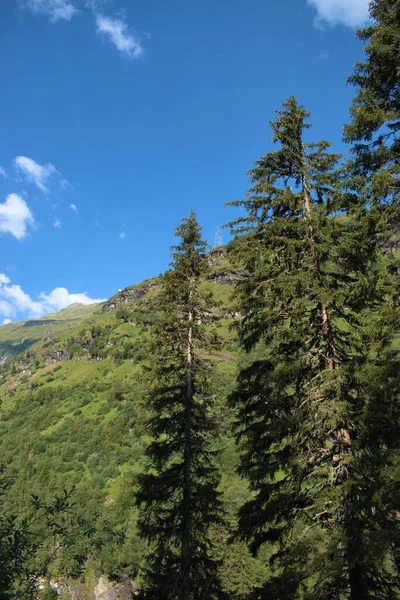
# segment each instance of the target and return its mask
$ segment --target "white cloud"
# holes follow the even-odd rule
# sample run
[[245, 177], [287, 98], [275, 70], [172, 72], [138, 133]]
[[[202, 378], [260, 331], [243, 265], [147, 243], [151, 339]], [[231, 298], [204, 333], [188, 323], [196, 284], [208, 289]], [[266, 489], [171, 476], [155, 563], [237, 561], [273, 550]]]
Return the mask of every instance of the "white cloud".
[[89, 297], [86, 292], [80, 293], [71, 293], [65, 288], [60, 287], [56, 288], [49, 293], [41, 292], [38, 296], [37, 300], [32, 299], [29, 294], [25, 293], [20, 285], [11, 284], [10, 279], [0, 272], [0, 318], [10, 319], [29, 317], [40, 317], [49, 313], [58, 311], [74, 303], [90, 304], [104, 301], [104, 299], [94, 299]]
[[13, 306], [9, 302], [0, 299], [0, 315], [2, 316], [7, 315], [6, 319], [12, 316], [13, 316], [15, 311], [14, 310]]
[[0, 232], [11, 233], [15, 238], [19, 240], [23, 238], [27, 235], [27, 228], [34, 225], [34, 218], [28, 206], [23, 198], [14, 193], [7, 196], [5, 203], [0, 204]]
[[61, 221], [56, 217], [53, 223], [54, 228], [58, 228], [57, 229], [61, 228]]
[[325, 22], [332, 26], [340, 24], [354, 28], [361, 26], [366, 23], [368, 16], [369, 0], [307, 0], [307, 2], [317, 10], [316, 24], [320, 25]]
[[42, 14], [49, 17], [50, 22], [54, 23], [60, 20], [65, 20], [69, 21], [73, 16], [79, 12], [78, 10], [70, 0], [20, 0], [20, 5], [24, 8], [35, 14]]
[[98, 302], [104, 302], [106, 299], [94, 299], [89, 297], [86, 292], [80, 293], [71, 293], [65, 288], [58, 287], [48, 294], [43, 292], [39, 295], [41, 300], [40, 301], [45, 312], [57, 311], [68, 306], [73, 303], [90, 304]]
[[77, 206], [75, 204], [71, 203], [69, 206], [69, 208], [75, 212], [78, 212]]
[[14, 164], [19, 170], [28, 180], [36, 185], [42, 192], [48, 192], [48, 189], [45, 184], [52, 175], [58, 173], [55, 167], [50, 163], [43, 166], [37, 163], [31, 158], [23, 156], [19, 156], [14, 159]]
[[[42, 308], [40, 302], [36, 302], [31, 299], [29, 295], [25, 293], [19, 285], [10, 285], [6, 284], [1, 286], [0, 291], [0, 298], [3, 304], [3, 315], [4, 314], [8, 316], [13, 316], [20, 312], [28, 313], [31, 316], [40, 316], [42, 314]], [[4, 304], [7, 304], [7, 308], [4, 307]], [[0, 310], [1, 312], [1, 305]]]
[[11, 319], [7, 318], [6, 318], [2, 321], [1, 325], [6, 325], [12, 322]]
[[140, 57], [143, 53], [143, 48], [140, 42], [133, 34], [129, 32], [127, 24], [122, 19], [114, 19], [98, 14], [96, 18], [97, 33], [106, 36], [116, 47], [121, 53], [133, 59]]
[[[128, 57], [133, 59], [137, 58], [143, 54], [143, 48], [140, 41], [137, 36], [130, 31], [126, 22], [121, 18], [111, 18], [100, 14], [108, 0], [86, 0], [83, 4], [85, 8], [93, 12], [96, 22], [97, 33], [107, 38], [123, 54]], [[65, 20], [70, 21], [72, 17], [81, 11], [76, 6], [77, 0], [18, 0], [21, 8], [29, 11], [34, 14], [39, 14], [47, 16], [50, 22], [54, 23], [60, 20]], [[144, 33], [149, 38], [150, 34]]]
[[7, 178], [7, 174], [6, 170], [2, 167], [0, 167], [0, 174], [5, 178]]

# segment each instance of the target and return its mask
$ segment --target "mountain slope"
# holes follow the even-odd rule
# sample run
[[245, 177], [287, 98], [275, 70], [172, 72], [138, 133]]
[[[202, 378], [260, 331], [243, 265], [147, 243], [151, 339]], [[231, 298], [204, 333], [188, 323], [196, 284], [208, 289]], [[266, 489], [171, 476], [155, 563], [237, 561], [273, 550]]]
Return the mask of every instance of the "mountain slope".
[[67, 329], [72, 327], [82, 322], [102, 307], [102, 304], [96, 303], [88, 305], [76, 303], [58, 312], [50, 314], [40, 318], [34, 318], [22, 321], [9, 323], [0, 327], [0, 364], [4, 363], [8, 356], [19, 355], [29, 348], [45, 338], [50, 338], [55, 336]]

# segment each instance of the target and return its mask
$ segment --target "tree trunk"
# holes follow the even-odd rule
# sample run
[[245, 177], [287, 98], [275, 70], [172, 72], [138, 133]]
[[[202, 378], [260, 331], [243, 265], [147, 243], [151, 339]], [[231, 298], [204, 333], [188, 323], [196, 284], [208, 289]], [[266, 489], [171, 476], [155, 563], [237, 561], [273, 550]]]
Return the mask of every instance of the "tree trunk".
[[191, 427], [193, 394], [192, 381], [192, 364], [193, 360], [192, 351], [192, 326], [193, 316], [191, 311], [189, 311], [188, 320], [189, 321], [187, 346], [186, 379], [185, 418], [184, 443], [184, 472], [183, 495], [183, 510], [181, 564], [181, 573], [182, 585], [181, 596], [182, 600], [189, 600], [190, 596], [190, 578], [191, 556], [191, 514], [190, 505], [191, 483]]
[[367, 583], [365, 567], [363, 563], [364, 559], [363, 545], [361, 537], [361, 525], [359, 517], [353, 514], [350, 505], [345, 521], [347, 537], [347, 551], [348, 571], [350, 590], [350, 600], [368, 600], [368, 583]]
[[332, 371], [336, 368], [336, 362], [335, 358], [336, 354], [336, 351], [333, 339], [332, 330], [330, 325], [330, 321], [327, 306], [323, 304], [321, 305], [322, 315], [322, 325], [323, 335], [325, 343], [326, 349], [326, 356], [329, 370]]
[[[325, 343], [327, 364], [330, 371], [334, 370], [336, 366], [336, 358], [335, 360], [336, 353], [327, 305], [320, 303], [323, 337]], [[304, 207], [308, 218], [311, 214], [311, 205], [312, 207], [311, 198], [306, 178], [303, 174], [302, 182], [304, 197]], [[316, 273], [319, 274], [319, 261], [314, 246], [314, 234], [312, 226], [310, 224], [310, 235], [312, 246], [313, 266]]]

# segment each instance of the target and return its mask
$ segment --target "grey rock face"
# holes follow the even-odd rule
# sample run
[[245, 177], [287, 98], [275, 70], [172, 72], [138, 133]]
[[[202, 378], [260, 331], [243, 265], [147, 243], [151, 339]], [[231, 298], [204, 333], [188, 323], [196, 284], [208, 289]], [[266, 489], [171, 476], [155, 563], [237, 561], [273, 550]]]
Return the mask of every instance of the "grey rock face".
[[101, 576], [98, 581], [97, 585], [95, 587], [94, 591], [94, 595], [96, 600], [117, 600], [118, 596], [117, 595], [117, 591], [114, 587], [106, 578]]
[[154, 284], [149, 283], [144, 285], [128, 287], [120, 291], [104, 304], [102, 308], [102, 312], [108, 312], [117, 308], [121, 306], [132, 304], [132, 303], [146, 295], [149, 291], [155, 287]]

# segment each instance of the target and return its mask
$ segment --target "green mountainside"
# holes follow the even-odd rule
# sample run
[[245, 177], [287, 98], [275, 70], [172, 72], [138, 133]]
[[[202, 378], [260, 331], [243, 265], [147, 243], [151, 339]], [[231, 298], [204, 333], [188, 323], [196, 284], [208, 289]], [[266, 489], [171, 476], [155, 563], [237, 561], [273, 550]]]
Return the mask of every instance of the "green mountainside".
[[[54, 569], [57, 575], [74, 575], [93, 585], [94, 578], [103, 575], [115, 580], [135, 580], [143, 553], [142, 543], [136, 535], [136, 511], [133, 500], [136, 477], [142, 468], [144, 447], [148, 439], [145, 428], [146, 407], [143, 374], [150, 336], [149, 329], [155, 315], [154, 300], [158, 293], [160, 278], [154, 278], [121, 290], [105, 303], [86, 306], [74, 305], [46, 317], [9, 324], [0, 328], [1, 382], [0, 455], [12, 484], [5, 498], [5, 509], [24, 517], [30, 513], [32, 493], [49, 502], [55, 493], [73, 488], [76, 512], [85, 525], [69, 548], [64, 548]], [[235, 527], [237, 510], [249, 496], [246, 483], [236, 475], [237, 453], [232, 432], [233, 415], [225, 400], [233, 385], [238, 355], [236, 335], [231, 326], [237, 316], [233, 313], [231, 295], [236, 281], [247, 275], [239, 265], [233, 264], [228, 248], [213, 249], [209, 256], [211, 271], [201, 286], [213, 292], [216, 305], [208, 307], [217, 317], [215, 326], [223, 341], [222, 347], [211, 358], [216, 365], [215, 392], [220, 434], [217, 444], [223, 476], [221, 485], [227, 508], [226, 524], [215, 532], [222, 562], [223, 582], [231, 598], [242, 598], [256, 584], [264, 579], [264, 560], [252, 558], [243, 542], [236, 541], [228, 545], [227, 541]]]
[[84, 305], [79, 303], [75, 303], [57, 313], [53, 313], [41, 318], [34, 318], [18, 322], [13, 322], [0, 327], [0, 364], [3, 364], [8, 357], [21, 355], [24, 351], [42, 341], [50, 341], [60, 333], [77, 325], [89, 317], [103, 305], [99, 304]]

